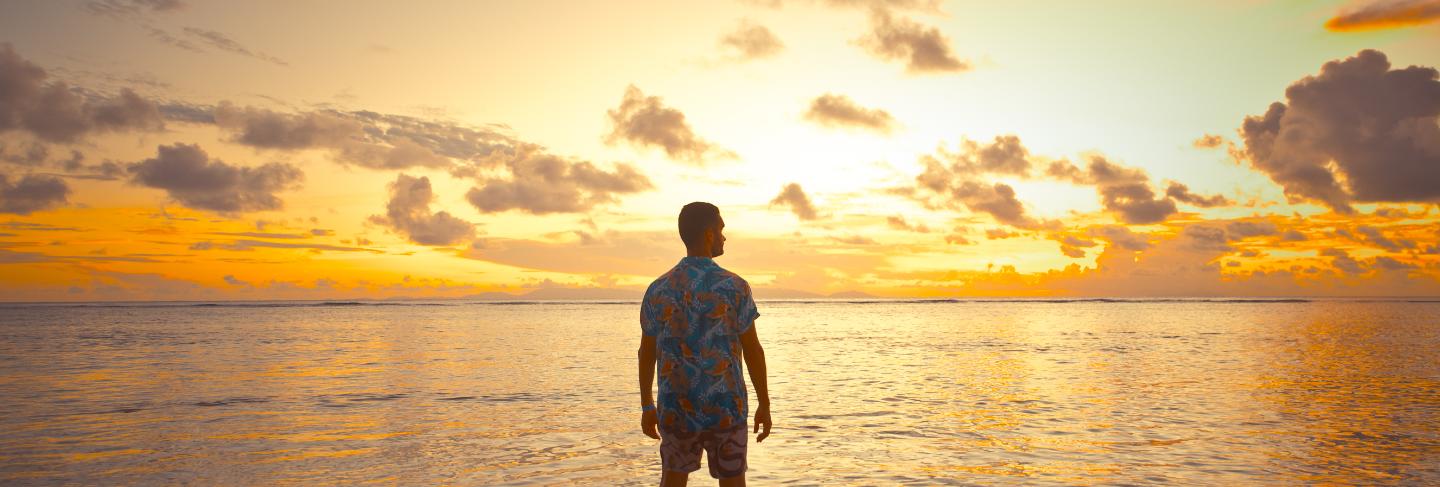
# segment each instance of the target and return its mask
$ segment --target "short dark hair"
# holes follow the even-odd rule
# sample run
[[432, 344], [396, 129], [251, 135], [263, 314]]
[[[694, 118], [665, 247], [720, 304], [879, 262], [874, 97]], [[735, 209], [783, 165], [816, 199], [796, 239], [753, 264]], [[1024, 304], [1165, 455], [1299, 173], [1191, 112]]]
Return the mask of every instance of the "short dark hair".
[[712, 204], [704, 202], [692, 202], [682, 207], [678, 219], [678, 226], [680, 237], [687, 247], [697, 244], [705, 231], [719, 225], [720, 221], [719, 208]]

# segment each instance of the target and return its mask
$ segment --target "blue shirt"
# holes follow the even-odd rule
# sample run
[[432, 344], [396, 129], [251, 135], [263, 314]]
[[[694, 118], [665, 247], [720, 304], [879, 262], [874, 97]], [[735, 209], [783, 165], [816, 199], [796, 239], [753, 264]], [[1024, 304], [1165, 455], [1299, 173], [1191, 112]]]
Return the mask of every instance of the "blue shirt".
[[656, 338], [659, 392], [656, 408], [660, 427], [665, 430], [694, 432], [725, 428], [743, 423], [748, 416], [746, 385], [742, 377], [740, 336], [750, 330], [759, 315], [748, 284], [743, 278], [718, 266], [711, 258], [686, 257], [650, 285], [642, 303], [640, 317], [643, 335]]

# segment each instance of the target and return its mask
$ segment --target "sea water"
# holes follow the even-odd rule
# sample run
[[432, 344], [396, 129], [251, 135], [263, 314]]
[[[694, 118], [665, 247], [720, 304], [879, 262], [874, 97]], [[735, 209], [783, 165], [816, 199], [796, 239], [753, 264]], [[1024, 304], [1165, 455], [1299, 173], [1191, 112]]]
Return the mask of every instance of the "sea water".
[[[750, 442], [748, 479], [756, 485], [1131, 484], [1440, 484], [1440, 301], [1423, 299], [1341, 299], [1285, 300], [1175, 299], [1141, 300], [761, 301], [757, 330], [766, 352], [774, 429], [765, 443]], [[637, 380], [638, 302], [434, 302], [0, 304], [0, 484], [274, 484], [654, 485], [659, 477], [658, 442], [642, 435]], [[692, 482], [711, 483], [703, 466]]]

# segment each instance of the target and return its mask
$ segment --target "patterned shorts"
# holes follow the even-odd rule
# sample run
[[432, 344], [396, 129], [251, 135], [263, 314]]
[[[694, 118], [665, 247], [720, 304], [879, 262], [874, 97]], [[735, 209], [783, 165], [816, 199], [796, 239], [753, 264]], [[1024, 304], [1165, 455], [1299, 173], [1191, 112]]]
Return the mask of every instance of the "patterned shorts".
[[747, 454], [748, 430], [745, 421], [724, 430], [709, 430], [698, 432], [670, 432], [660, 429], [661, 440], [660, 451], [663, 470], [689, 473], [699, 469], [701, 449], [705, 450], [710, 475], [718, 480], [743, 474], [747, 468], [746, 458]]

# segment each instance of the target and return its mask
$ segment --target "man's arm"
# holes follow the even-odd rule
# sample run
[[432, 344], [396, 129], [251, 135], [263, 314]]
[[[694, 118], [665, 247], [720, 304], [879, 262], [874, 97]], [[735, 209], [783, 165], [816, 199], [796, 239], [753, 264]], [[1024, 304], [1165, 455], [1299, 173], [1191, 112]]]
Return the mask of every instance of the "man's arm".
[[[646, 406], [654, 406], [653, 393], [652, 389], [656, 367], [656, 338], [652, 336], [643, 336], [638, 350], [639, 378], [642, 408]], [[641, 424], [643, 433], [652, 438], [659, 439], [657, 428], [658, 418], [655, 410], [651, 409], [642, 412], [642, 419]]]
[[770, 399], [768, 393], [765, 356], [756, 331], [753, 326], [741, 336], [742, 355], [758, 400], [758, 407], [754, 415], [754, 432], [760, 432], [763, 424], [763, 432], [758, 435], [756, 439], [757, 443], [762, 442], [770, 433], [772, 425], [770, 410]]

